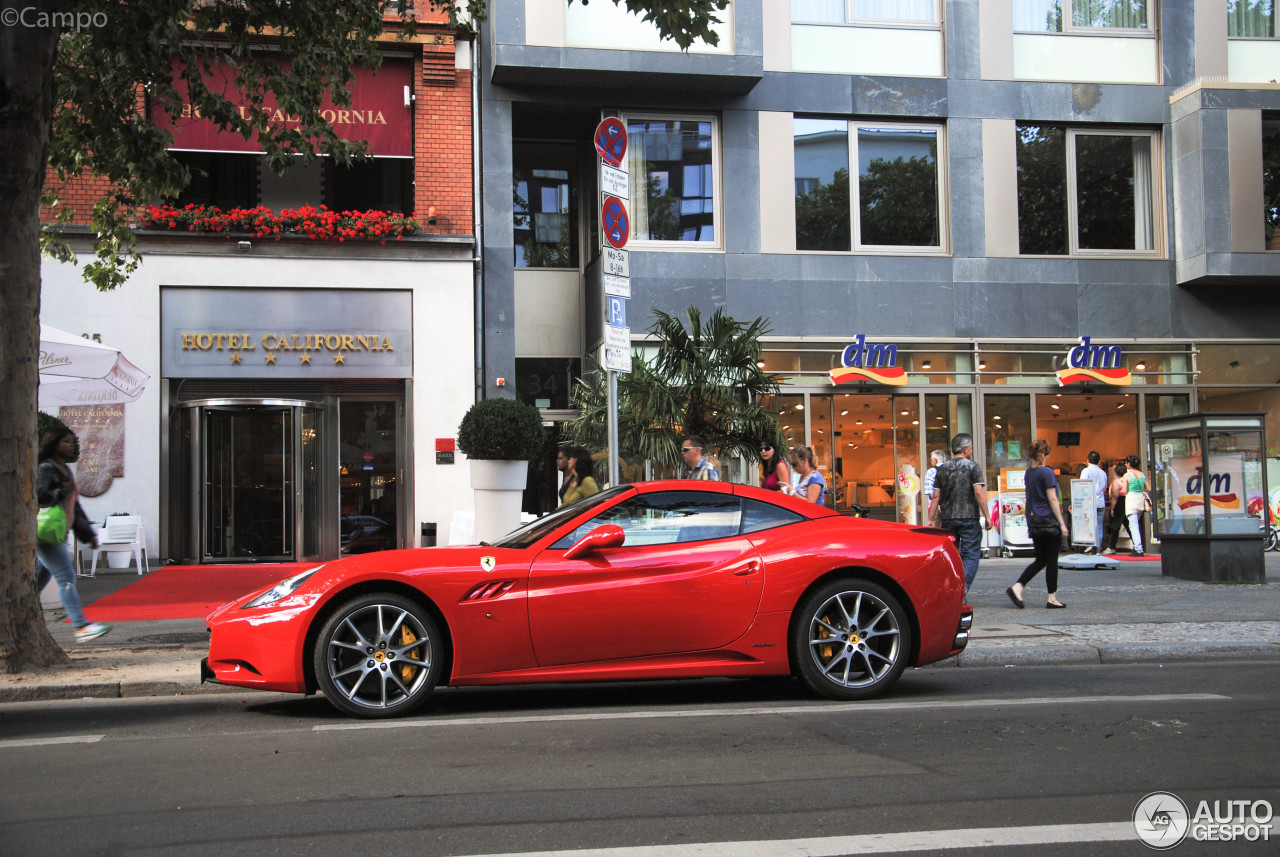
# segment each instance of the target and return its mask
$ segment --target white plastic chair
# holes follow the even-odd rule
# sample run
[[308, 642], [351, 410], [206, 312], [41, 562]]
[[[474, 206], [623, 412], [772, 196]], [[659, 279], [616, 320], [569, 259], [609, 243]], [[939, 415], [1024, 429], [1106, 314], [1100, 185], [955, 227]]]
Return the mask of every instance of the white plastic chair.
[[137, 565], [139, 576], [148, 571], [145, 532], [139, 516], [114, 516], [106, 518], [96, 548], [85, 546], [84, 550], [93, 552], [89, 577], [95, 576], [99, 553], [105, 552], [132, 552]]

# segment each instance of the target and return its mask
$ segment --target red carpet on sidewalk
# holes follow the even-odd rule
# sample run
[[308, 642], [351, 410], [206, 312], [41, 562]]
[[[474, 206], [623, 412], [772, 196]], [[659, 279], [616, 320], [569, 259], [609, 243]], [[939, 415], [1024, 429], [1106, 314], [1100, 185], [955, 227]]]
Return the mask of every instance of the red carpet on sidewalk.
[[224, 603], [274, 583], [317, 563], [275, 563], [254, 565], [177, 565], [164, 567], [140, 577], [137, 581], [86, 606], [84, 612], [89, 621], [110, 622], [203, 618]]

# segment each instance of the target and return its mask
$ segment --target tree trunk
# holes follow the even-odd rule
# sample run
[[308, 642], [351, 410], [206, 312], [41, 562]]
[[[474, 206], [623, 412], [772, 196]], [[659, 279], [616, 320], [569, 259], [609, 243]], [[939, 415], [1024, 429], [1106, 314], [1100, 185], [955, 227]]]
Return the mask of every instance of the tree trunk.
[[59, 31], [24, 27], [20, 24], [0, 27], [0, 153], [0, 287], [0, 440], [0, 514], [7, 516], [0, 540], [0, 669], [8, 673], [48, 667], [69, 661], [45, 625], [36, 584], [35, 520], [38, 508], [35, 490], [40, 283], [39, 202], [48, 155], [54, 91], [53, 69]]

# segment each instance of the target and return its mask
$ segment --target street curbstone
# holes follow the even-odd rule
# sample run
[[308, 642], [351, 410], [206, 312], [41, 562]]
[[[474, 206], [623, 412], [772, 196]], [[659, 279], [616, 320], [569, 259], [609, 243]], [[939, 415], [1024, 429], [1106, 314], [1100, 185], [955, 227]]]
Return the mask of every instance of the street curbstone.
[[990, 646], [967, 649], [957, 657], [958, 665], [963, 667], [1073, 665], [1082, 664], [1098, 664], [1100, 660], [1098, 649], [1091, 645], [1061, 645], [1011, 646]]
[[1195, 642], [1178, 641], [1155, 643], [1145, 642], [1100, 644], [1098, 648], [1103, 664], [1119, 664], [1221, 660], [1267, 660], [1280, 659], [1280, 645], [1259, 641], [1226, 642], [1214, 641], [1203, 641]]

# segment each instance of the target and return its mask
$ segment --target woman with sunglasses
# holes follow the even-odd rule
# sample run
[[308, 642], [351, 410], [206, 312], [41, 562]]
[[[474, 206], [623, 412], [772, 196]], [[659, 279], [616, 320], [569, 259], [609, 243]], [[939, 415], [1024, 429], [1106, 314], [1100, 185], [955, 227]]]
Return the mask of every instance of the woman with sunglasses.
[[762, 466], [760, 485], [765, 490], [779, 491], [785, 494], [791, 493], [791, 469], [781, 453], [771, 440], [762, 440], [759, 446], [759, 450]]

